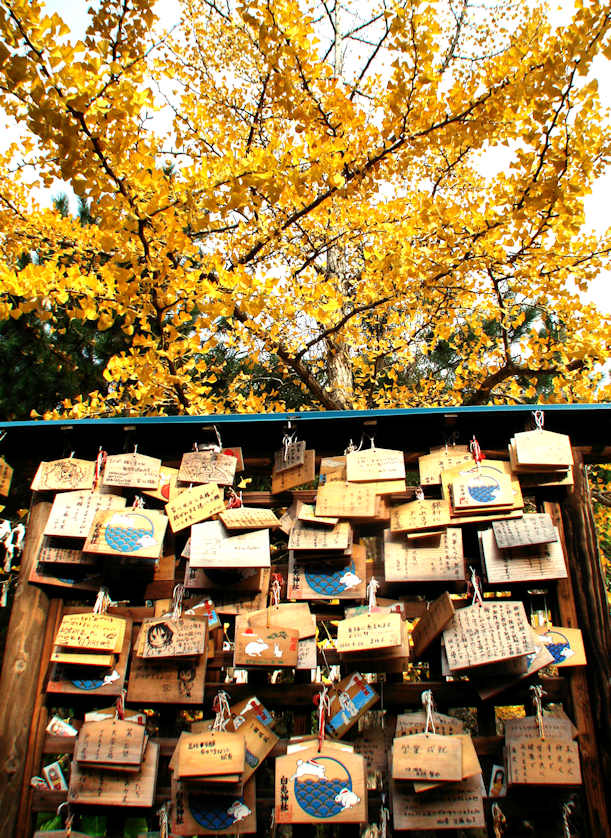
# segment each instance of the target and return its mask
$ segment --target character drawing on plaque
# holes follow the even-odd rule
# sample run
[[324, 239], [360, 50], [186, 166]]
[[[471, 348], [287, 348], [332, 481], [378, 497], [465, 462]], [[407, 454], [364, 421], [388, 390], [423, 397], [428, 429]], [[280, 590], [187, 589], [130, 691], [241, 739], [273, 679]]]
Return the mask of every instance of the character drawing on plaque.
[[331, 597], [340, 595], [346, 591], [361, 584], [362, 580], [357, 576], [354, 562], [351, 562], [350, 566], [336, 570], [330, 565], [322, 565], [319, 570], [306, 570], [305, 575], [308, 586], [317, 593], [322, 595]]
[[290, 780], [294, 785], [294, 795], [299, 806], [310, 816], [322, 819], [331, 818], [358, 804], [361, 799], [352, 791], [352, 779], [348, 771], [340, 761], [332, 757], [319, 756], [306, 761], [297, 759], [296, 769]]
[[576, 653], [571, 649], [569, 640], [566, 635], [555, 629], [549, 630], [545, 634], [541, 636], [547, 650], [553, 656], [555, 664], [563, 663], [570, 659]]
[[467, 488], [470, 497], [477, 502], [481, 504], [494, 503], [501, 490], [501, 485], [495, 478], [488, 474], [471, 473]]
[[192, 816], [197, 823], [207, 830], [214, 832], [230, 828], [236, 823], [251, 815], [251, 810], [246, 804], [243, 798], [237, 798], [228, 807], [227, 796], [192, 794], [188, 798], [189, 808]]
[[166, 622], [158, 622], [150, 626], [147, 631], [147, 644], [153, 649], [162, 649], [166, 648], [172, 644], [174, 631]]
[[153, 546], [158, 543], [154, 537], [154, 524], [145, 514], [133, 512], [121, 512], [113, 515], [106, 525], [104, 532], [104, 539], [111, 548], [119, 552], [129, 553]]
[[[247, 656], [260, 657], [263, 651], [269, 648], [268, 644], [264, 642], [259, 636], [253, 636], [251, 640], [245, 645], [245, 653]], [[252, 636], [246, 634], [242, 636]]]
[[177, 677], [179, 694], [184, 697], [191, 698], [193, 685], [196, 677], [196, 670], [194, 666], [180, 667], [177, 672]]

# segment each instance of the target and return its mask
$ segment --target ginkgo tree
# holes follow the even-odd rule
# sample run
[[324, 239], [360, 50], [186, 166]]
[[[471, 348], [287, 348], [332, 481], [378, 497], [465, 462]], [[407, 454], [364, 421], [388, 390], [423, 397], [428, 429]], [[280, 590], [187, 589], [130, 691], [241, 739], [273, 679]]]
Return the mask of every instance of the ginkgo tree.
[[[105, 388], [65, 400], [58, 411], [71, 416], [283, 410], [282, 384], [289, 383], [305, 410], [532, 400], [545, 381], [545, 397], [551, 401], [608, 399], [603, 377], [611, 323], [581, 295], [610, 260], [611, 235], [594, 235], [585, 224], [584, 200], [610, 161], [609, 121], [591, 76], [594, 59], [611, 59], [611, 12], [607, 3], [578, 3], [568, 25], [554, 28], [537, 4], [472, 6], [471, 0], [400, 0], [339, 5], [339, 0], [182, 0], [175, 25], [166, 32], [155, 17], [153, 0], [108, 0], [91, 13], [84, 41], [71, 41], [66, 21], [45, 14], [37, 0], [0, 0], [0, 102], [19, 134], [0, 160], [0, 319], [35, 316], [51, 331], [67, 320], [90, 321], [99, 330], [120, 329], [125, 339], [104, 367]], [[33, 189], [66, 180], [83, 202], [89, 202], [96, 223], [85, 225], [34, 202]], [[267, 386], [253, 387], [254, 371], [269, 373]], [[225, 376], [228, 358], [236, 375]]]

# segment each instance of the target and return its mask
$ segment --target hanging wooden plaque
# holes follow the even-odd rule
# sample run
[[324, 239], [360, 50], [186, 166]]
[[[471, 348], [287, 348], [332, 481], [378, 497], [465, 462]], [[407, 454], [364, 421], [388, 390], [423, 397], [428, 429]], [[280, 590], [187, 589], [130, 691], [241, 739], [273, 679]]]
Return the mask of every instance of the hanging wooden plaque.
[[585, 666], [587, 663], [581, 630], [576, 628], [563, 627], [550, 625], [537, 630], [547, 649], [553, 656], [555, 665], [559, 668], [571, 666]]
[[247, 782], [279, 741], [279, 737], [267, 726], [254, 716], [250, 716], [237, 729], [238, 734], [243, 737], [245, 746], [245, 766], [241, 778], [241, 782]]
[[439, 530], [450, 525], [451, 521], [449, 503], [444, 500], [415, 500], [390, 509], [390, 529], [392, 533], [428, 530]]
[[339, 523], [339, 517], [324, 517], [316, 515], [314, 505], [305, 503], [297, 499], [296, 506], [296, 516], [299, 521], [302, 521], [307, 523], [333, 527]]
[[215, 483], [221, 485], [233, 485], [237, 464], [237, 458], [212, 450], [190, 452], [183, 454], [179, 470], [178, 480], [187, 483]]
[[336, 647], [339, 652], [352, 652], [371, 649], [380, 649], [386, 647], [401, 646], [402, 640], [401, 625], [402, 621], [400, 615], [395, 613], [385, 614], [371, 614], [354, 617], [348, 620], [338, 621]]
[[130, 487], [144, 489], [155, 490], [159, 489], [161, 460], [135, 452], [108, 456], [104, 467], [103, 478], [103, 485], [118, 487]]
[[427, 539], [410, 539], [400, 532], [396, 534], [388, 530], [384, 530], [384, 576], [386, 582], [456, 582], [465, 580], [465, 561], [463, 552], [462, 533], [461, 528], [449, 527]]
[[105, 721], [84, 722], [80, 730], [75, 744], [74, 757], [79, 763], [81, 767], [85, 765], [102, 767], [106, 768], [140, 770], [147, 739], [144, 726], [139, 725], [118, 719], [112, 719]]
[[327, 735], [340, 738], [357, 722], [360, 717], [378, 701], [378, 693], [368, 684], [360, 673], [354, 673], [343, 679], [332, 687], [329, 693], [330, 701], [328, 719], [326, 726]]
[[343, 521], [331, 527], [309, 524], [297, 519], [290, 533], [288, 544], [289, 550], [300, 551], [308, 550], [314, 552], [319, 551], [342, 551], [348, 549], [352, 541], [352, 528], [349, 522]]
[[242, 507], [227, 509], [223, 508], [219, 516], [220, 519], [227, 530], [254, 529], [276, 528], [279, 524], [279, 520], [272, 510], [258, 507]]
[[276, 626], [260, 626], [252, 627], [248, 625], [247, 618], [238, 617], [236, 621], [234, 643], [234, 667], [296, 667], [297, 661], [299, 632], [295, 629]]
[[178, 474], [178, 469], [162, 465], [159, 472], [159, 478], [158, 487], [154, 489], [143, 489], [142, 493], [147, 496], [166, 503], [185, 490], [177, 486]]
[[51, 654], [50, 659], [52, 663], [69, 664], [81, 666], [88, 666], [107, 668], [112, 665], [114, 665], [115, 657], [113, 653], [80, 653], [69, 651], [55, 647]]
[[30, 487], [32, 491], [62, 491], [91, 489], [93, 485], [95, 468], [95, 462], [72, 458], [64, 458], [59, 460], [40, 463]]
[[350, 482], [358, 482], [396, 480], [402, 480], [406, 477], [404, 457], [404, 451], [372, 447], [371, 448], [351, 452], [346, 455], [346, 479]]
[[272, 494], [280, 493], [311, 482], [315, 480], [315, 452], [313, 449], [305, 450], [305, 456], [303, 465], [294, 467], [285, 471], [277, 473], [272, 473]]
[[455, 466], [461, 466], [473, 463], [473, 457], [466, 445], [456, 446], [444, 447], [418, 458], [419, 468], [419, 478], [421, 486], [430, 485], [439, 485], [441, 481], [441, 472]]
[[194, 658], [156, 659], [145, 659], [134, 656], [131, 662], [127, 696], [127, 702], [136, 704], [151, 703], [186, 705], [199, 705], [203, 704], [207, 656], [202, 655]]
[[[184, 586], [188, 589], [204, 590], [211, 589], [227, 592], [242, 593], [246, 596], [250, 592], [258, 592], [266, 588], [265, 582], [269, 573], [269, 569], [259, 568], [192, 568], [188, 561], [185, 572]], [[214, 594], [216, 600], [217, 594]]]
[[310, 563], [302, 560], [291, 551], [289, 553], [289, 560], [287, 582], [287, 598], [301, 600], [340, 599], [363, 599], [366, 595], [366, 552], [364, 546], [356, 544], [353, 547], [351, 557], [338, 561]]
[[448, 788], [436, 789], [424, 795], [404, 791], [399, 783], [391, 782], [391, 793], [393, 812], [393, 822], [395, 830], [428, 830], [485, 828], [486, 824], [484, 812], [482, 792], [480, 779], [476, 777], [463, 781]]
[[270, 573], [269, 568], [262, 571], [264, 581], [261, 591], [251, 592], [229, 591], [225, 593], [221, 591], [215, 593], [215, 604], [217, 612], [221, 615], [232, 615], [249, 614], [265, 607], [268, 597]]
[[522, 671], [514, 674], [507, 672], [505, 677], [499, 673], [492, 679], [486, 677], [479, 684], [471, 673], [469, 679], [473, 681], [481, 700], [487, 700], [495, 696], [524, 679], [532, 675], [541, 669], [554, 663], [554, 657], [547, 649], [540, 636], [532, 628], [531, 633], [535, 652], [526, 658], [526, 668]]
[[86, 538], [90, 530], [97, 513], [106, 510], [118, 510], [126, 506], [126, 499], [119, 496], [87, 490], [79, 490], [75, 491], [64, 492], [55, 496], [48, 520], [43, 533], [48, 536], [61, 536], [79, 538]]
[[319, 486], [316, 497], [315, 515], [326, 517], [335, 516], [342, 517], [371, 518], [376, 517], [377, 507], [375, 490], [367, 484], [362, 484], [338, 482], [330, 482]]
[[417, 622], [412, 631], [413, 653], [414, 660], [417, 660], [436, 638], [439, 637], [453, 617], [455, 612], [453, 603], [449, 594], [445, 592], [435, 600], [428, 604], [427, 611]]
[[208, 640], [208, 622], [206, 617], [194, 617], [184, 616], [179, 619], [174, 619], [167, 617], [147, 620], [143, 621], [136, 650], [136, 656], [148, 659], [198, 656], [206, 653]]
[[295, 502], [289, 506], [279, 520], [279, 528], [288, 536], [297, 518], [297, 503]]
[[159, 745], [148, 741], [141, 770], [137, 772], [113, 772], [81, 767], [76, 760], [72, 761], [68, 797], [68, 802], [81, 805], [132, 807], [152, 807], [154, 803], [159, 753]]
[[325, 457], [321, 458], [319, 469], [319, 485], [330, 482], [346, 482], [346, 456], [338, 456], [336, 457]]
[[275, 787], [275, 819], [277, 824], [296, 823], [361, 823], [367, 821], [367, 792], [365, 778], [365, 760], [360, 755], [331, 747], [325, 742], [320, 750], [314, 745], [276, 758]]
[[245, 784], [242, 793], [235, 795], [222, 794], [208, 791], [200, 792], [182, 782], [172, 775], [171, 834], [179, 836], [208, 835], [242, 835], [255, 833], [257, 828], [255, 801], [255, 782], [254, 778]]
[[199, 778], [203, 779], [208, 776], [239, 775], [243, 772], [245, 764], [245, 747], [243, 737], [236, 733], [230, 733], [219, 731], [201, 731], [197, 733], [182, 733], [178, 741], [175, 753], [172, 759], [174, 772], [177, 778], [182, 780]]
[[[493, 501], [489, 504], [491, 508], [486, 510], [486, 503], [481, 504], [479, 511], [475, 509], [469, 509], [462, 512], [451, 509], [453, 523], [463, 522], [470, 523], [497, 517], [506, 517], [514, 512], [520, 511], [519, 518], [524, 505], [519, 479], [517, 475], [513, 473], [510, 462], [500, 460], [487, 460], [479, 464], [479, 468], [474, 465], [470, 468], [456, 467], [443, 471], [441, 475], [442, 497], [450, 502], [452, 484], [457, 481], [468, 483], [473, 474], [477, 477], [477, 484], [487, 481], [492, 485], [497, 483], [504, 489], [507, 506], [500, 507], [496, 504], [499, 494], [497, 489], [491, 490]], [[510, 479], [512, 498], [508, 500], [506, 479]], [[484, 498], [490, 495], [484, 487], [481, 491]], [[476, 485], [474, 491], [476, 495], [480, 490]]]
[[225, 505], [221, 491], [216, 483], [205, 483], [183, 491], [166, 504], [166, 511], [171, 529], [175, 533], [225, 510]]
[[[396, 732], [396, 737], [398, 737], [420, 733], [424, 733], [426, 726], [426, 715], [424, 711], [417, 711], [397, 715]], [[446, 736], [463, 734], [464, 729], [464, 722], [457, 718], [436, 712], [433, 712], [433, 721], [436, 733], [441, 734]]]
[[305, 441], [296, 441], [288, 444], [280, 450], [274, 452], [274, 461], [272, 474], [277, 474], [286, 470], [302, 466], [305, 460], [305, 455], [306, 445]]
[[47, 537], [43, 537], [38, 555], [38, 561], [45, 564], [54, 565], [59, 565], [80, 566], [89, 567], [97, 563], [97, 557], [91, 554], [86, 553], [82, 550], [68, 545], [75, 543]]
[[144, 559], [156, 559], [160, 557], [168, 521], [167, 517], [159, 511], [150, 509], [127, 509], [129, 510], [97, 512], [83, 547], [86, 552], [127, 557], [136, 557]]
[[13, 469], [6, 461], [3, 457], [0, 457], [0, 495], [7, 497], [9, 493], [13, 475]]
[[518, 465], [524, 467], [566, 468], [573, 465], [573, 457], [570, 440], [567, 435], [556, 433], [540, 429], [515, 434], [511, 441], [514, 446]]
[[579, 750], [577, 742], [570, 739], [549, 737], [544, 739], [534, 737], [510, 740], [506, 746], [507, 782], [509, 787], [519, 785], [565, 785], [569, 786], [580, 785], [582, 781], [580, 766]]
[[423, 781], [424, 780], [457, 782], [462, 780], [462, 742], [459, 737], [428, 733], [422, 733], [395, 738], [392, 751], [392, 779], [397, 780]]
[[560, 541], [525, 547], [508, 548], [501, 550], [497, 547], [492, 528], [478, 533], [485, 566], [487, 580], [490, 585], [567, 578], [567, 569]]
[[306, 638], [298, 640], [298, 652], [296, 670], [311, 670], [316, 669], [318, 661], [316, 641], [314, 637]]
[[233, 456], [236, 460], [236, 473], [244, 471], [244, 462], [243, 451], [242, 447], [238, 446], [233, 446], [230, 448], [223, 448], [222, 453], [227, 456]]
[[267, 626], [274, 627], [287, 627], [298, 630], [299, 640], [316, 635], [316, 618], [311, 612], [308, 603], [292, 603], [288, 602], [249, 613], [247, 619], [248, 626], [253, 627]]
[[526, 617], [523, 603], [519, 601], [498, 601], [472, 605], [457, 611], [449, 627], [445, 629], [443, 635], [448, 662], [451, 670], [461, 670], [503, 660], [507, 661], [515, 658], [524, 657], [534, 652], [530, 625]]
[[193, 525], [191, 529], [191, 538], [189, 562], [191, 568], [203, 567], [214, 568], [270, 567], [270, 551], [269, 530], [265, 529], [249, 531], [243, 534], [230, 536], [220, 521], [211, 521]]
[[124, 618], [89, 612], [64, 615], [54, 642], [56, 646], [95, 651], [117, 652], [121, 650], [128, 623]]
[[[536, 716], [527, 716], [522, 718], [506, 719], [504, 723], [506, 742], [524, 739], [533, 740], [539, 737], [539, 724]], [[543, 715], [542, 721], [544, 738], [552, 738], [568, 740], [574, 739], [577, 734], [577, 730], [570, 719], [556, 717], [549, 715]]]
[[524, 514], [522, 518], [514, 520], [501, 520], [491, 522], [497, 547], [502, 550], [550, 543], [558, 541], [558, 531], [554, 526], [550, 515], [546, 513]]
[[453, 511], [464, 514], [484, 510], [489, 508], [510, 509], [513, 505], [513, 490], [511, 476], [497, 469], [486, 465], [480, 464], [471, 468], [460, 471], [450, 484], [450, 497]]

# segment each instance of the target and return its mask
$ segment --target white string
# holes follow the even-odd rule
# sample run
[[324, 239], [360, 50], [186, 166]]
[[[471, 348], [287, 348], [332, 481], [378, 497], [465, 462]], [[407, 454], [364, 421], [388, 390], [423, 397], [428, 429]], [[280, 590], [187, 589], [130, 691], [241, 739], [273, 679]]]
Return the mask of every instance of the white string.
[[544, 412], [541, 410], [533, 411], [533, 415], [537, 430], [543, 430], [544, 422]]
[[383, 795], [382, 805], [380, 811], [380, 838], [386, 838], [387, 834], [387, 825], [389, 821], [390, 815], [388, 808], [384, 805], [385, 801], [385, 795]]
[[421, 695], [421, 700], [425, 710], [426, 715], [425, 726], [425, 735], [430, 733], [435, 734], [434, 711], [433, 695], [431, 690], [425, 690]]
[[502, 838], [502, 837], [506, 823], [506, 819], [499, 805], [495, 801], [491, 808], [491, 812], [493, 820], [493, 826], [495, 838]]
[[368, 613], [371, 614], [373, 610], [376, 606], [376, 592], [379, 587], [379, 584], [373, 576], [367, 586], [368, 602]]
[[469, 569], [471, 573], [471, 585], [473, 589], [473, 594], [472, 605], [478, 604], [483, 606], [483, 599], [479, 579], [474, 568], [470, 566]]
[[420, 501], [424, 500], [424, 494], [423, 490], [421, 486], [417, 486], [415, 490], [415, 498]]
[[532, 685], [529, 689], [532, 695], [532, 698], [535, 709], [538, 728], [540, 738], [544, 741], [545, 737], [542, 703], [543, 689], [541, 685]]
[[319, 745], [318, 750], [321, 751], [322, 745], [325, 735], [325, 723], [330, 711], [330, 701], [328, 695], [328, 687], [324, 685], [321, 692], [319, 695], [318, 714], [319, 732]]
[[218, 732], [222, 732], [226, 730], [226, 727], [231, 717], [231, 713], [228, 698], [228, 694], [224, 691], [219, 691], [214, 701], [215, 719], [213, 723], [212, 730]]
[[93, 609], [93, 614], [106, 614], [109, 606], [111, 603], [110, 597], [107, 590], [101, 587], [97, 595], [95, 603]]
[[375, 435], [371, 435], [369, 436], [370, 442], [370, 447], [372, 450], [375, 449]]
[[347, 715], [346, 721], [348, 721], [353, 717], [357, 715], [358, 711], [349, 693], [344, 690], [338, 690], [338, 700], [343, 712]]
[[272, 582], [271, 598], [272, 602], [271, 601], [272, 606], [278, 608], [280, 603], [281, 589], [281, 583], [276, 577]]
[[161, 838], [169, 838], [169, 825], [168, 808], [168, 804], [169, 803], [165, 802], [160, 809], [158, 813], [159, 817], [159, 823], [160, 829], [159, 833]]
[[564, 838], [571, 838], [571, 834], [572, 836], [569, 820], [570, 815], [574, 812], [575, 805], [574, 801], [568, 801], [563, 804], [563, 809], [562, 818], [563, 822]]
[[144, 507], [144, 500], [142, 496], [138, 495], [137, 494], [134, 498], [132, 509], [143, 509]]
[[180, 620], [182, 616], [184, 592], [185, 590], [183, 585], [179, 584], [174, 587], [173, 593], [172, 614], [172, 619], [176, 620]]

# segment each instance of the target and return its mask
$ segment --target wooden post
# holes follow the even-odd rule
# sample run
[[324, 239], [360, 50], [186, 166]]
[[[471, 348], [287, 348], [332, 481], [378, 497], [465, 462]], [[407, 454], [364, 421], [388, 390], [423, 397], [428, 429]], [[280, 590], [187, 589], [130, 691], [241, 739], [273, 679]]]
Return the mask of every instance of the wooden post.
[[37, 559], [38, 546], [52, 504], [38, 500], [34, 496], [21, 563], [20, 575], [9, 624], [2, 672], [0, 678], [0, 694], [3, 698], [3, 710], [0, 716], [0, 835], [16, 836], [16, 822], [23, 784], [31, 780], [24, 775], [31, 727], [38, 694], [39, 672], [43, 665], [42, 656], [50, 600], [42, 590], [28, 583], [30, 572]]

